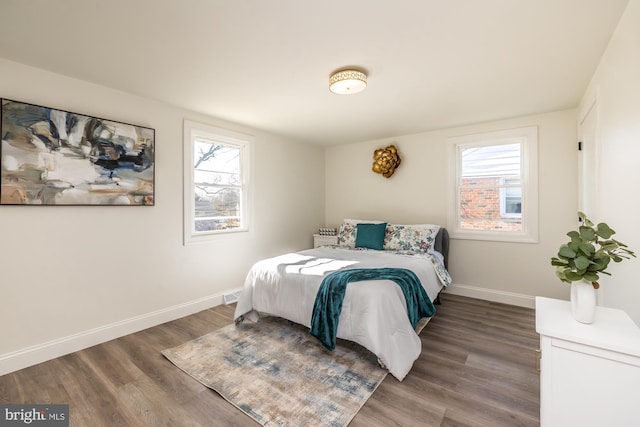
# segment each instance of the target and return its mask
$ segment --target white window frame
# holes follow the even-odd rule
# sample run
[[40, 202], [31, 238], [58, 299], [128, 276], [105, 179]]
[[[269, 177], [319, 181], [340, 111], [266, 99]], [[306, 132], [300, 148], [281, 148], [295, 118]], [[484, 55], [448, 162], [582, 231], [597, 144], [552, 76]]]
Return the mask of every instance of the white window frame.
[[[448, 204], [447, 227], [452, 239], [462, 239], [531, 243], [538, 243], [538, 131], [537, 126], [519, 128], [452, 137], [448, 138], [449, 148], [449, 180], [448, 191], [449, 197]], [[521, 211], [522, 230], [518, 231], [492, 230], [471, 230], [462, 228], [460, 218], [460, 197], [461, 151], [465, 148], [513, 143], [514, 142], [521, 142], [522, 207]]]
[[[232, 233], [240, 233], [249, 231], [250, 194], [251, 190], [250, 184], [251, 149], [254, 137], [236, 132], [184, 119], [183, 157], [184, 161], [184, 220], [184, 245], [214, 240], [221, 235], [228, 235]], [[225, 230], [215, 230], [203, 232], [195, 232], [195, 225], [194, 156], [194, 141], [199, 138], [208, 140], [230, 146], [240, 148], [241, 176], [241, 227]]]

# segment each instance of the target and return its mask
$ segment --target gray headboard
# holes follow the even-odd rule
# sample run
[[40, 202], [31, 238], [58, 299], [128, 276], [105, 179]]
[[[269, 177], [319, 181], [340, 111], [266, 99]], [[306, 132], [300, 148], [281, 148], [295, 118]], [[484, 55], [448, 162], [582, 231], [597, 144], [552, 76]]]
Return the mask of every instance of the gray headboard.
[[449, 234], [447, 230], [442, 227], [439, 231], [436, 237], [434, 249], [439, 252], [444, 256], [444, 260], [445, 268], [448, 268], [448, 263], [449, 241]]

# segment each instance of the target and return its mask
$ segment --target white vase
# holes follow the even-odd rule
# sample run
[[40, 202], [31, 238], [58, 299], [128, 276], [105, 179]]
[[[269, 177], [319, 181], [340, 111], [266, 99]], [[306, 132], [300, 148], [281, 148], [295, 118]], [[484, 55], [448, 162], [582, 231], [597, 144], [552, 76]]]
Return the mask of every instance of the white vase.
[[571, 308], [573, 317], [579, 322], [589, 324], [593, 322], [595, 316], [596, 306], [596, 291], [591, 282], [586, 281], [576, 281], [571, 283]]

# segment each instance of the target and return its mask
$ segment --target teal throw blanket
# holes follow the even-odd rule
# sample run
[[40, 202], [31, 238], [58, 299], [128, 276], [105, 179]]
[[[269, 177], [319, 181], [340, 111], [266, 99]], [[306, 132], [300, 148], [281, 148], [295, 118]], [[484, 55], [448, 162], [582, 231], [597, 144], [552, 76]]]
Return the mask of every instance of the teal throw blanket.
[[399, 268], [375, 268], [373, 269], [353, 269], [336, 271], [326, 276], [323, 280], [316, 296], [311, 322], [310, 333], [319, 340], [327, 349], [331, 350], [335, 349], [338, 324], [347, 284], [351, 282], [370, 280], [392, 280], [399, 285], [405, 297], [408, 312], [408, 316], [414, 330], [419, 320], [424, 317], [432, 317], [435, 313], [435, 308], [417, 276], [411, 270]]

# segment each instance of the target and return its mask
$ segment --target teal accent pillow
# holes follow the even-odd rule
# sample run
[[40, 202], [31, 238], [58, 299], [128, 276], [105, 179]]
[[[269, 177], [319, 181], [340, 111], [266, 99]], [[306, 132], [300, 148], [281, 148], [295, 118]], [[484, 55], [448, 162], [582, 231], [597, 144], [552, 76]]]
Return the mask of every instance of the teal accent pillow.
[[366, 223], [357, 224], [356, 238], [355, 247], [367, 248], [371, 249], [382, 250], [385, 236], [385, 232], [387, 223], [372, 224]]

